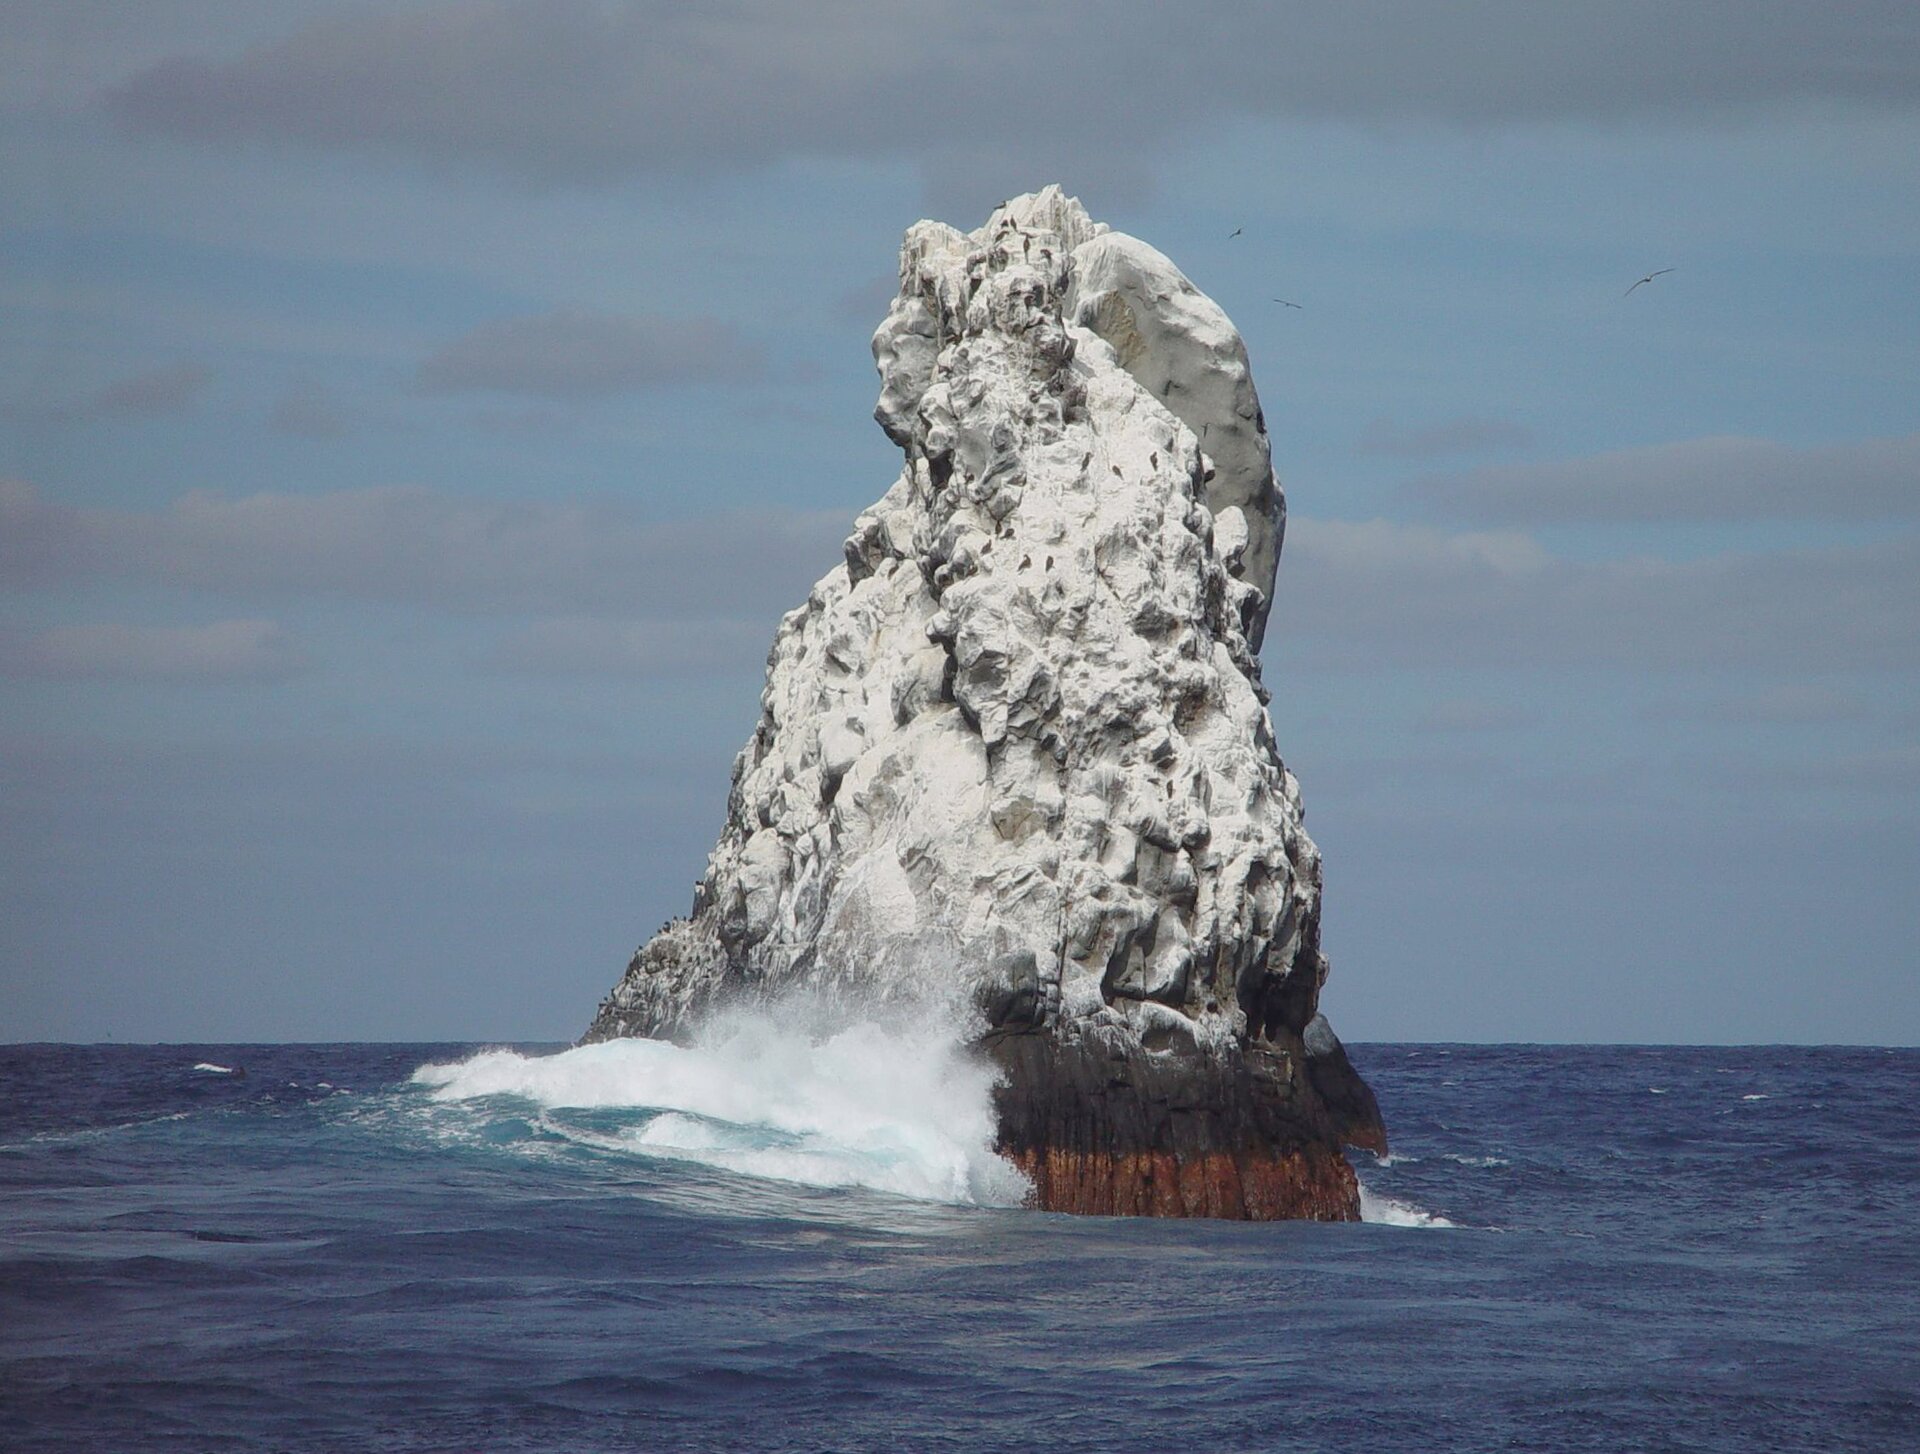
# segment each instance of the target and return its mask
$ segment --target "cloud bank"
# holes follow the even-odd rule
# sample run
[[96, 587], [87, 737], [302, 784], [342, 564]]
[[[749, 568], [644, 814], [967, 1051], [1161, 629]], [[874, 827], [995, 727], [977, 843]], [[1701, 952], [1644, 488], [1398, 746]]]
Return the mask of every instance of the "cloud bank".
[[1621, 450], [1565, 461], [1491, 467], [1417, 483], [1414, 493], [1454, 518], [1488, 524], [1536, 525], [1590, 523], [1806, 519], [1884, 521], [1920, 518], [1920, 434], [1796, 448], [1756, 438], [1710, 437]]
[[[1098, 9], [929, 0], [909, 6], [861, 0], [801, 6], [758, 0], [710, 8], [640, 0], [478, 0], [355, 11], [325, 18], [236, 55], [180, 54], [138, 70], [105, 92], [104, 106], [133, 132], [202, 141], [255, 141], [482, 167], [543, 186], [747, 166], [800, 155], [966, 162], [961, 152], [984, 152], [1024, 167], [1072, 162], [1076, 175], [1138, 155], [1143, 146], [1238, 115], [1365, 124], [1602, 121], [1718, 116], [1785, 102], [1860, 104], [1912, 112], [1920, 95], [1920, 12], [1891, 0], [1813, 6], [1782, 0], [1623, 0], [1574, 6], [1491, 0], [1442, 7], [1363, 0], [1339, 6], [1201, 0], [1177, 8], [1134, 1]], [[951, 140], [952, 104], [964, 104], [968, 138]]]
[[687, 384], [750, 381], [765, 375], [765, 354], [731, 325], [717, 319], [614, 315], [571, 310], [488, 323], [442, 347], [418, 366], [416, 389], [431, 394], [498, 392], [552, 400], [590, 399]]
[[92, 578], [186, 587], [260, 599], [299, 594], [426, 605], [464, 611], [610, 614], [675, 620], [742, 616], [772, 625], [840, 555], [851, 512], [766, 510], [653, 522], [611, 503], [510, 503], [472, 500], [420, 487], [394, 486], [309, 494], [263, 492], [238, 498], [193, 491], [154, 511], [75, 508], [49, 501], [29, 484], [0, 481], [0, 585], [27, 589]]
[[[505, 641], [491, 665], [515, 671], [671, 671], [698, 657], [703, 640], [735, 653], [771, 637], [772, 624], [837, 560], [850, 520], [844, 513], [766, 511], [649, 522], [616, 505], [473, 501], [418, 487], [387, 487], [308, 495], [265, 493], [235, 498], [195, 491], [154, 512], [66, 508], [17, 483], [0, 487], [0, 584], [23, 590], [94, 578], [176, 586], [262, 600], [302, 594], [541, 617], [546, 623]], [[1687, 559], [1577, 560], [1556, 555], [1523, 531], [1458, 532], [1424, 525], [1294, 520], [1279, 574], [1272, 638], [1283, 655], [1303, 652], [1319, 667], [1580, 665], [1649, 670], [1761, 665], [1784, 670], [1920, 667], [1920, 534], [1858, 546]], [[666, 622], [705, 623], [706, 637], [662, 631]]]
[[307, 663], [276, 623], [267, 619], [226, 620], [201, 626], [162, 626], [116, 623], [59, 626], [37, 634], [0, 631], [0, 677], [211, 683], [278, 680], [300, 671]]
[[1386, 418], [1372, 420], [1357, 444], [1361, 453], [1406, 458], [1426, 458], [1518, 448], [1533, 444], [1533, 433], [1513, 421], [1464, 416], [1418, 425], [1398, 425]]
[[38, 408], [26, 407], [9, 411], [14, 417], [53, 423], [85, 423], [120, 419], [154, 417], [185, 412], [196, 403], [214, 378], [211, 370], [201, 364], [179, 363], [127, 376], [79, 398]]
[[571, 616], [538, 620], [503, 637], [482, 664], [487, 669], [512, 675], [656, 678], [707, 675], [764, 668], [772, 632], [771, 622], [722, 618], [698, 621], [642, 620]]
[[1316, 668], [1582, 666], [1644, 671], [1744, 667], [1810, 671], [1850, 668], [1910, 670], [1920, 665], [1920, 536], [1908, 535], [1864, 546], [1771, 553], [1732, 553], [1696, 560], [1632, 559], [1594, 562], [1557, 557], [1521, 531], [1463, 533], [1383, 521], [1361, 522], [1290, 521], [1269, 638], [1283, 654], [1303, 653]]

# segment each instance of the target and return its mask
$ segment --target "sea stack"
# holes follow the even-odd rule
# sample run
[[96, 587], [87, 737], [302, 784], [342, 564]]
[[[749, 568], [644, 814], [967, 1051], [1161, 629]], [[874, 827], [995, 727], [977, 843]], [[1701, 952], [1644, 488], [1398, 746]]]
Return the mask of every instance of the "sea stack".
[[954, 1017], [1004, 1072], [996, 1097], [1000, 1151], [1031, 1177], [1036, 1206], [1070, 1213], [1356, 1219], [1358, 1188], [1341, 1143], [1386, 1150], [1376, 1104], [1316, 1007], [1328, 965], [1318, 946], [1322, 865], [1271, 730], [1259, 660], [1286, 514], [1242, 340], [1223, 312], [1154, 248], [1091, 220], [1078, 202], [1054, 187], [1005, 202], [973, 233], [923, 220], [904, 235], [898, 294], [872, 340], [882, 385], [875, 418], [906, 457], [899, 480], [853, 524], [843, 558], [779, 624], [769, 657], [760, 723], [735, 762], [727, 819], [687, 916], [640, 948], [585, 1037], [686, 1037], [706, 1012], [741, 998], [820, 991], [852, 1005], [920, 1005]]

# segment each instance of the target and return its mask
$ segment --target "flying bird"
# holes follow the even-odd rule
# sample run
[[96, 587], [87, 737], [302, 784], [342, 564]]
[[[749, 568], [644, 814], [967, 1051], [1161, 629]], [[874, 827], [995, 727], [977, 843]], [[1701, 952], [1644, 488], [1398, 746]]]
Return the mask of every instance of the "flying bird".
[[1303, 305], [1280, 298], [1274, 297], [1273, 301], [1289, 308], [1301, 309]]
[[1649, 274], [1636, 281], [1622, 296], [1628, 296], [1640, 286], [1652, 282], [1655, 278], [1677, 270], [1673, 268], [1666, 268]]
[[1243, 227], [1236, 227], [1233, 232], [1229, 234], [1229, 239], [1242, 235]]

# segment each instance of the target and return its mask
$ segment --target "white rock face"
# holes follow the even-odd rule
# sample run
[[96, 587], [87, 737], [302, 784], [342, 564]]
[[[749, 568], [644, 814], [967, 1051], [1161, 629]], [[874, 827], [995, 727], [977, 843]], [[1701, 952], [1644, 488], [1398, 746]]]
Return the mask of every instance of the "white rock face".
[[875, 417], [906, 454], [902, 475], [854, 524], [844, 557], [777, 628], [757, 730], [737, 759], [726, 821], [692, 909], [640, 950], [588, 1035], [680, 1035], [703, 1008], [732, 995], [805, 984], [869, 997], [1021, 1002], [1020, 1014], [1063, 1035], [1116, 1037], [1148, 1051], [1243, 1044], [1253, 1035], [1297, 1036], [1311, 1018], [1326, 965], [1318, 950], [1319, 855], [1302, 828], [1298, 786], [1275, 750], [1256, 658], [1285, 518], [1242, 341], [1224, 314], [1155, 249], [1091, 221], [1078, 202], [1051, 188], [1006, 202], [974, 233], [922, 221], [903, 240], [900, 292], [872, 343], [883, 385]]

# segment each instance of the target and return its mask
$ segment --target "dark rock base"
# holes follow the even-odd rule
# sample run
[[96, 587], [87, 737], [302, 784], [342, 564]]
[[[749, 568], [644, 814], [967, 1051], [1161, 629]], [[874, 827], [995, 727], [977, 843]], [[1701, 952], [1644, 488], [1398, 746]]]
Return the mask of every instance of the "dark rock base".
[[1037, 1029], [989, 1033], [981, 1046], [1004, 1073], [995, 1093], [999, 1151], [1031, 1177], [1038, 1209], [1097, 1215], [1199, 1216], [1243, 1220], [1359, 1220], [1358, 1183], [1341, 1149], [1342, 1128], [1314, 1085], [1304, 1044], [1290, 1033], [1240, 1046], [1145, 1049], [1129, 1037], [1092, 1030], [1060, 1037], [1055, 1029]]
[[1302, 1033], [1309, 1080], [1326, 1107], [1342, 1142], [1384, 1157], [1388, 1154], [1387, 1136], [1375, 1094], [1352, 1065], [1343, 1046], [1324, 1017], [1316, 1014]]

